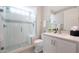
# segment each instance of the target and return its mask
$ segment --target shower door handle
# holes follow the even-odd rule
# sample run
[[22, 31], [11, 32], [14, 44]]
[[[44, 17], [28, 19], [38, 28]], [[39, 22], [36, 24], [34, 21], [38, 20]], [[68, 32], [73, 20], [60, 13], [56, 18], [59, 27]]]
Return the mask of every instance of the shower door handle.
[[21, 33], [22, 31], [22, 26], [21, 28]]
[[4, 24], [3, 23], [3, 28], [6, 28], [8, 26]]

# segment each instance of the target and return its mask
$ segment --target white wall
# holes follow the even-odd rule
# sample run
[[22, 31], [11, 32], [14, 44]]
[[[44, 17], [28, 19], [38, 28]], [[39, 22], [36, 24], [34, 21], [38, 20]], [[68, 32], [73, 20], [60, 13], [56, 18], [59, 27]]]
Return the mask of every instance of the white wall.
[[[51, 11], [51, 9], [47, 6], [45, 7], [43, 7], [43, 22], [42, 20], [43, 24], [43, 28], [42, 26], [43, 31], [41, 32], [45, 31], [49, 31], [47, 30], [48, 26], [48, 21], [50, 17]], [[46, 24], [46, 25], [45, 26], [45, 24]]]
[[36, 34], [39, 38], [40, 37], [42, 32], [42, 26], [43, 18], [42, 20], [43, 14], [43, 7], [39, 6], [38, 8], [37, 6], [37, 13], [36, 24], [37, 22], [36, 29], [37, 29]]
[[64, 24], [64, 12], [62, 12], [57, 14], [56, 13], [55, 17], [57, 21], [57, 24]]

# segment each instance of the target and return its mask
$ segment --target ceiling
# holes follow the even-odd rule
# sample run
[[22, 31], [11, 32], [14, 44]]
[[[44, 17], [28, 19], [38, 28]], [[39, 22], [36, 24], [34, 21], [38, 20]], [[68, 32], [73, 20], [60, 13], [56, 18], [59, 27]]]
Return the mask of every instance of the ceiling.
[[57, 13], [65, 10], [71, 8], [76, 7], [74, 6], [50, 6], [52, 7], [48, 7], [53, 11], [51, 12]]

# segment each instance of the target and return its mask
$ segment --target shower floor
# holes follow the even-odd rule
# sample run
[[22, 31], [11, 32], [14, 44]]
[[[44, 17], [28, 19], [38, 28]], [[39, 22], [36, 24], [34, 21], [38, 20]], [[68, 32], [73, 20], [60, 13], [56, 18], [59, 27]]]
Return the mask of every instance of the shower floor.
[[26, 47], [30, 46], [31, 44], [26, 43], [28, 42], [24, 42], [16, 45], [6, 47], [5, 51], [4, 52], [4, 53], [8, 53], [19, 48]]

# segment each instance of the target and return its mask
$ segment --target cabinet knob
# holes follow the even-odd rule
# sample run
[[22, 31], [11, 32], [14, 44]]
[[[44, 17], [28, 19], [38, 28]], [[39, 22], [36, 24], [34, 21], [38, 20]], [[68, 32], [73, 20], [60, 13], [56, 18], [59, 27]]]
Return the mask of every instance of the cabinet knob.
[[54, 43], [54, 47], [56, 42], [55, 39], [53, 45]]
[[55, 46], [56, 41], [55, 40], [51, 40], [51, 45], [54, 45]]

